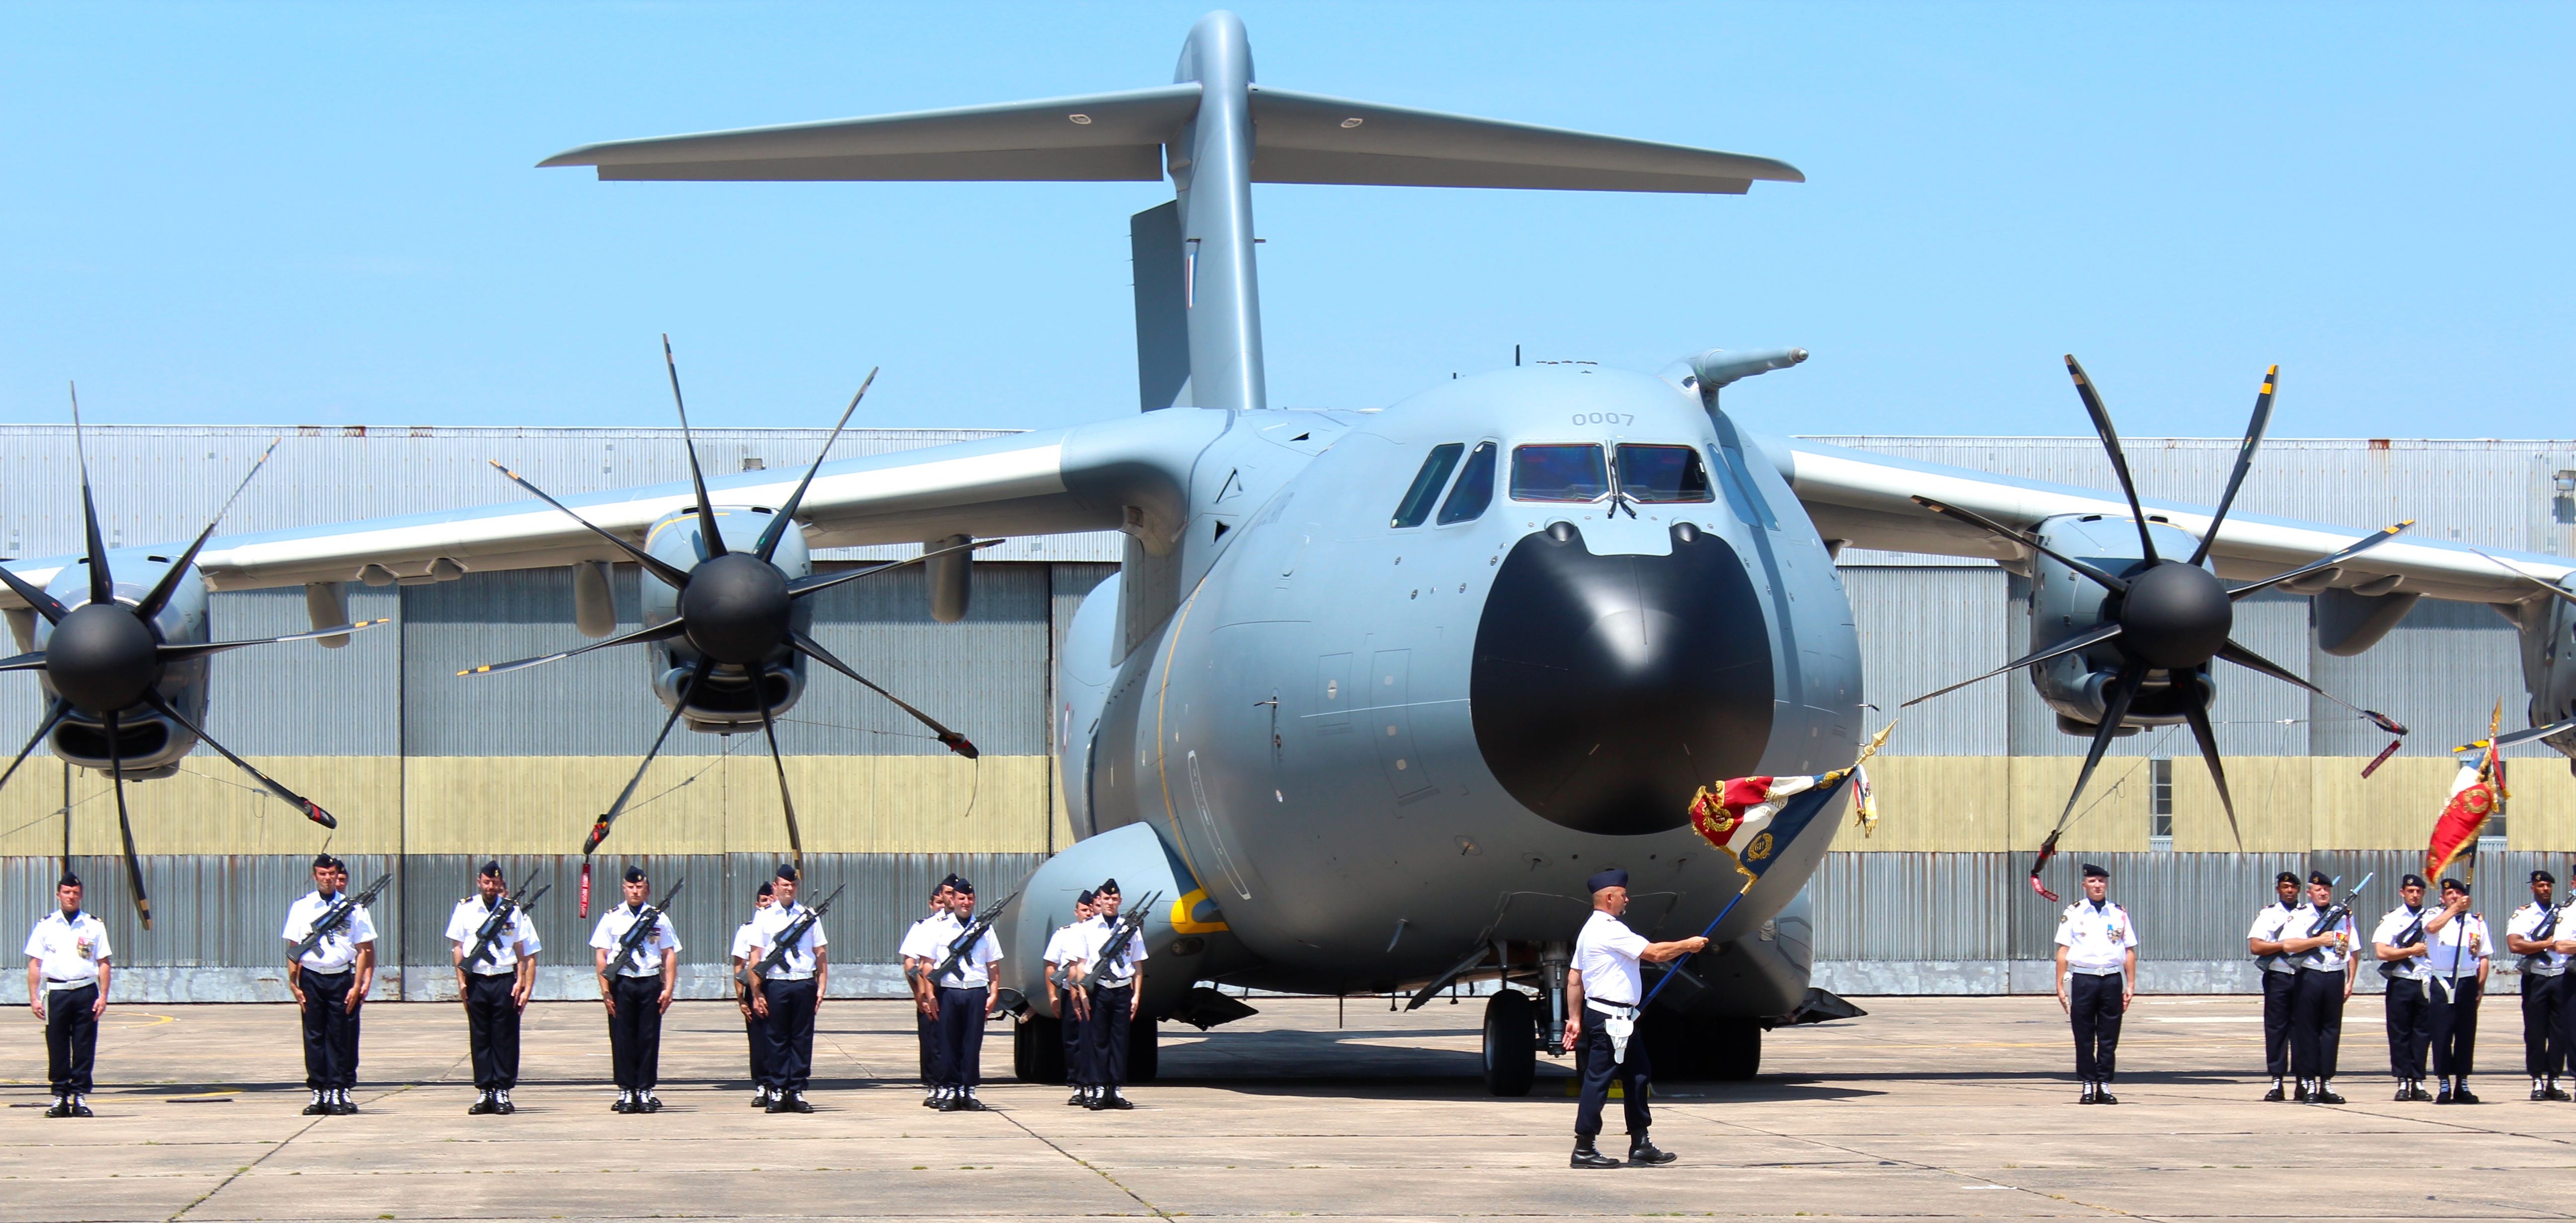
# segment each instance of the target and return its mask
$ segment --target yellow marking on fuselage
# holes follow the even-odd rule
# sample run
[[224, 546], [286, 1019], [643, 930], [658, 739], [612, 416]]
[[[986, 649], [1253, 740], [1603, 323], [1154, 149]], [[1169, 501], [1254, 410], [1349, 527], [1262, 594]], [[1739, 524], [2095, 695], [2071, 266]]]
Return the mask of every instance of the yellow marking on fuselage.
[[1201, 934], [1219, 932], [1230, 932], [1230, 926], [1222, 920], [1204, 923], [1194, 920], [1192, 916], [1198, 903], [1208, 900], [1204, 887], [1192, 891], [1174, 900], [1169, 916], [1169, 923], [1176, 934]]

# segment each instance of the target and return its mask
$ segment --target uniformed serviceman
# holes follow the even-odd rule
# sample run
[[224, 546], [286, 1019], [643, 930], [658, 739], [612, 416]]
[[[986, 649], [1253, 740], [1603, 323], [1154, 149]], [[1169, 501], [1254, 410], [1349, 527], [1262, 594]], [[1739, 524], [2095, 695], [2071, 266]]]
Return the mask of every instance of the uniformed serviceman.
[[[768, 1047], [762, 1074], [770, 1095], [768, 1113], [812, 1113], [814, 1109], [804, 1096], [810, 1077], [815, 1026], [828, 977], [828, 940], [818, 922], [798, 921], [812, 910], [796, 902], [800, 874], [794, 864], [781, 864], [775, 872], [773, 905], [757, 917], [751, 969], [754, 976], [753, 1006], [767, 1022]], [[788, 947], [776, 971], [763, 972], [762, 966], [773, 947]], [[801, 924], [807, 929], [790, 943], [785, 937], [788, 927]]]
[[44, 1115], [51, 1118], [94, 1116], [84, 1097], [92, 1093], [97, 1021], [104, 1011], [110, 982], [112, 950], [103, 921], [82, 909], [83, 884], [76, 874], [66, 871], [57, 882], [58, 907], [36, 923], [25, 945], [31, 1011], [45, 1026], [52, 1103]]
[[957, 878], [952, 872], [937, 884], [928, 898], [928, 914], [909, 927], [898, 949], [915, 1015], [919, 1072], [925, 1092], [923, 1106], [936, 1109], [947, 1096], [934, 990], [929, 983], [929, 976], [944, 956], [946, 938], [961, 928], [955, 923], [950, 896]]
[[461, 1000], [468, 1018], [470, 1058], [479, 1098], [468, 1110], [470, 1115], [511, 1114], [516, 1111], [510, 1095], [518, 1077], [521, 1017], [534, 984], [541, 940], [530, 915], [514, 906], [506, 922], [492, 933], [488, 946], [477, 955], [483, 932], [506, 889], [498, 860], [489, 860], [478, 871], [476, 896], [459, 901], [447, 927]]
[[751, 1000], [750, 974], [747, 967], [759, 914], [771, 905], [774, 892], [772, 882], [764, 881], [756, 891], [754, 915], [735, 931], [730, 946], [730, 958], [738, 1009], [744, 1019], [747, 1037], [749, 1074], [754, 1090], [752, 1106], [765, 1108], [770, 1096], [762, 1081], [762, 1067], [766, 1049], [765, 1019], [755, 1012]]
[[2433, 1070], [2443, 1079], [2435, 1104], [2476, 1104], [2482, 1101], [2469, 1090], [2467, 1079], [2472, 1071], [2478, 1009], [2490, 967], [2492, 947], [2485, 919], [2471, 908], [2470, 887], [2454, 877], [2441, 880], [2441, 910], [2428, 921], [2431, 1025]]
[[650, 905], [648, 873], [640, 866], [630, 865], [623, 874], [623, 903], [606, 910], [590, 938], [612, 1045], [613, 1073], [619, 1092], [611, 1111], [619, 1113], [655, 1113], [663, 1107], [655, 1095], [662, 1017], [674, 998], [680, 943], [668, 914], [654, 914], [655, 929], [640, 939], [635, 953], [611, 980], [611, 965], [625, 939]]
[[2427, 1074], [2426, 1061], [2432, 1038], [2426, 923], [2435, 915], [2424, 907], [2425, 881], [2411, 872], [2401, 877], [2401, 905], [2383, 916], [2373, 934], [2374, 952], [2387, 985], [2384, 1007], [2392, 1075], [2399, 1083], [2394, 1099], [2399, 1102], [2430, 1101], [2434, 1097], [2421, 1086]]
[[[998, 980], [990, 973], [990, 965], [1004, 957], [998, 940], [989, 929], [942, 975], [936, 962], [931, 967], [945, 1081], [946, 1093], [939, 1106], [943, 1111], [988, 1111], [977, 1094], [980, 1078], [980, 1054], [985, 1022], [997, 1004]], [[972, 924], [976, 894], [972, 882], [957, 878], [951, 890], [951, 912], [956, 925], [940, 937], [940, 960], [946, 960], [946, 944]]]
[[2523, 1021], [2526, 1073], [2532, 1077], [2531, 1100], [2569, 1101], [2571, 1095], [2559, 1082], [2559, 1076], [2569, 1073], [2570, 1034], [2576, 1031], [2576, 1002], [2569, 999], [2570, 978], [2567, 971], [2571, 953], [2576, 953], [2576, 934], [2553, 901], [2555, 878], [2547, 869], [2534, 869], [2529, 878], [2532, 901], [2516, 910], [2508, 920], [2506, 950], [2521, 957], [2521, 1008]]
[[2272, 1086], [2263, 1098], [2266, 1102], [2281, 1102], [2288, 1098], [2284, 1085], [2289, 1073], [2289, 1052], [2292, 1006], [2297, 967], [2279, 944], [2298, 905], [2299, 876], [2285, 870], [2276, 876], [2276, 901], [2259, 909], [2248, 932], [2248, 948], [2262, 973], [2263, 1019], [2267, 1070]]
[[2107, 899], [2109, 874], [2105, 868], [2086, 862], [2082, 867], [2084, 898], [2066, 907], [2055, 937], [2054, 973], [2057, 997], [2070, 1020], [2075, 1044], [2076, 1073], [2083, 1086], [2078, 1103], [2111, 1105], [2118, 1102], [2108, 1089], [2116, 1070], [2116, 1053], [2122, 1018], [2134, 995], [2138, 941], [2133, 921], [2122, 906]]
[[2294, 911], [2280, 945], [2298, 967], [2292, 1015], [2292, 1068], [2299, 1081], [2300, 1099], [2313, 1104], [2342, 1104], [2346, 1100], [2332, 1090], [2331, 1080], [2336, 1071], [2342, 1013], [2351, 993], [2357, 962], [2352, 958], [2353, 928], [2349, 913], [2341, 916], [2314, 935], [2308, 933], [2334, 909], [2333, 881], [2319, 871], [2308, 875], [2307, 902]]
[[358, 1111], [349, 1094], [354, 1087], [359, 1054], [360, 1012], [372, 984], [377, 933], [367, 906], [356, 904], [342, 921], [300, 958], [293, 955], [295, 947], [346, 897], [346, 866], [327, 853], [316, 856], [312, 868], [315, 890], [293, 901], [280, 932], [289, 952], [287, 981], [301, 1013], [303, 1048], [311, 1100], [302, 1111], [306, 1115], [348, 1115]]
[[1089, 995], [1082, 1004], [1087, 1012], [1084, 1027], [1091, 1095], [1088, 1108], [1126, 1110], [1134, 1105], [1119, 1092], [1127, 1077], [1131, 1027], [1140, 1007], [1142, 962], [1148, 955], [1143, 938], [1131, 938], [1116, 958], [1108, 955], [1108, 944], [1116, 935], [1122, 901], [1113, 878], [1094, 892], [1095, 916], [1085, 937], [1083, 974], [1076, 990]]
[[1586, 882], [1594, 908], [1577, 939], [1566, 982], [1569, 1013], [1562, 1039], [1565, 1047], [1576, 1052], [1582, 1080], [1571, 1166], [1578, 1168], [1620, 1167], [1623, 1161], [1599, 1153], [1595, 1145], [1603, 1123], [1602, 1114], [1613, 1080], [1621, 1084], [1629, 1149], [1626, 1165], [1651, 1166], [1673, 1163], [1676, 1157], [1657, 1148], [1649, 1139], [1651, 1064], [1642, 1040], [1633, 1039], [1643, 992], [1641, 962], [1666, 962], [1700, 951], [1709, 941], [1703, 937], [1651, 943], [1619, 920], [1629, 904], [1627, 871], [1614, 868], [1593, 874]]
[[1088, 933], [1095, 910], [1095, 892], [1087, 890], [1077, 895], [1072, 922], [1054, 931], [1043, 955], [1047, 966], [1044, 979], [1050, 1011], [1058, 1018], [1067, 1081], [1074, 1089], [1066, 1103], [1071, 1106], [1085, 1106], [1091, 1101], [1091, 1087], [1084, 1062], [1082, 1038], [1088, 1013], [1088, 991], [1082, 988], [1083, 971], [1090, 955]]

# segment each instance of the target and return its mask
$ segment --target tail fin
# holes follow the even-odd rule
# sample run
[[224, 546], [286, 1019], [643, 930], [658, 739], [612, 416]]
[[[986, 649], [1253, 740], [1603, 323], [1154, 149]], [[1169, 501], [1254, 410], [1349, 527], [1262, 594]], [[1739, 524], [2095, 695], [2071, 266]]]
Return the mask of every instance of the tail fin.
[[[1157, 209], [1139, 215], [1130, 234], [1138, 244], [1140, 396], [1148, 410], [1186, 400], [1202, 407], [1249, 409], [1266, 403], [1248, 185], [1254, 182], [1741, 194], [1755, 181], [1804, 181], [1795, 167], [1766, 158], [1259, 87], [1253, 83], [1248, 35], [1234, 14], [1218, 11], [1199, 20], [1184, 45], [1174, 84], [1151, 89], [586, 145], [545, 159], [540, 166], [593, 165], [602, 180], [1153, 181], [1168, 169], [1178, 195], [1168, 231]], [[1187, 359], [1177, 379], [1159, 330], [1169, 324], [1161, 304], [1148, 305], [1145, 286], [1176, 258]]]

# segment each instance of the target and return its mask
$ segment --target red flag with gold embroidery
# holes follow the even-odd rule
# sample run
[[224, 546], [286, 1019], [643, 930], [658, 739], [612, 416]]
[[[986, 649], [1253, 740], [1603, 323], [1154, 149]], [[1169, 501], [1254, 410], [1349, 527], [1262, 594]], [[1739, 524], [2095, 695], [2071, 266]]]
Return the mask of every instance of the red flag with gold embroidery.
[[2501, 702], [2487, 738], [2457, 750], [2479, 752], [2473, 762], [2464, 759], [2445, 806], [2433, 828], [2425, 860], [2425, 879], [2438, 880], [2457, 859], [2472, 851], [2484, 826], [2500, 809], [2509, 795], [2505, 787], [2504, 766], [2495, 743], [2495, 731], [2500, 724]]

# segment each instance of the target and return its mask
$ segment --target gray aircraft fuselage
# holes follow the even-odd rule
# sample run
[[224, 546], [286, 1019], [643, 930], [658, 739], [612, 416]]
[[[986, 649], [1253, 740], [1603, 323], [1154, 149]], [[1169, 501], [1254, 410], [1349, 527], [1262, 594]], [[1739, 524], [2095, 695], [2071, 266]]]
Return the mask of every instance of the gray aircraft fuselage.
[[[1215, 939], [1198, 972], [1254, 987], [1329, 992], [1382, 990], [1430, 978], [1482, 944], [1570, 939], [1589, 908], [1583, 878], [1611, 865], [1631, 872], [1631, 924], [1657, 938], [1696, 934], [1737, 891], [1744, 877], [1687, 826], [1694, 787], [1741, 774], [1807, 774], [1850, 762], [1859, 732], [1860, 661], [1850, 609], [1825, 548], [1769, 458], [1696, 394], [1667, 379], [1594, 366], [1546, 365], [1460, 379], [1375, 413], [1230, 412], [1195, 464], [1186, 541], [1222, 547], [1166, 618], [1127, 649], [1121, 575], [1090, 595], [1064, 644], [1058, 717], [1064, 791], [1078, 837], [1146, 824], [1179, 853], [1235, 945]], [[1762, 929], [1799, 891], [1832, 837], [1830, 822], [1799, 839], [1717, 935], [1723, 943]], [[1425, 460], [1446, 445], [1459, 455], [1417, 525], [1397, 525]], [[1545, 469], [1579, 477], [1538, 491], [1512, 487], [1523, 446], [1556, 446]], [[1802, 946], [1795, 981], [1735, 999], [1744, 1014], [1781, 1014], [1805, 988]], [[1632, 483], [1587, 497], [1580, 470], [1585, 452]], [[1491, 502], [1473, 516], [1442, 508], [1481, 480]], [[1186, 973], [1148, 971], [1149, 998], [1187, 989]], [[1208, 413], [1167, 409], [1176, 432]]]

